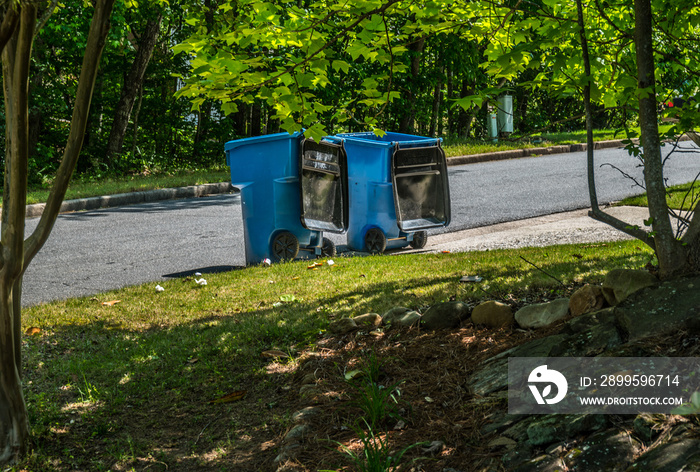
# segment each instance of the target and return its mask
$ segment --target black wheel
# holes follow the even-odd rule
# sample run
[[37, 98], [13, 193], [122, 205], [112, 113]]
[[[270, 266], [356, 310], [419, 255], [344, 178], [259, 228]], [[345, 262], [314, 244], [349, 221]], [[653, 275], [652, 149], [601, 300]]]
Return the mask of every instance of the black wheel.
[[288, 231], [284, 231], [277, 234], [272, 241], [272, 256], [276, 261], [293, 260], [298, 255], [299, 249], [299, 242], [295, 235]]
[[322, 241], [322, 245], [321, 254], [322, 257], [333, 257], [337, 255], [335, 243], [328, 238], [324, 237]]
[[367, 251], [373, 254], [381, 254], [385, 251], [387, 243], [386, 237], [383, 232], [378, 228], [374, 227], [369, 229], [366, 234], [364, 238], [365, 246]]
[[419, 231], [413, 234], [413, 239], [410, 243], [410, 246], [415, 249], [421, 249], [425, 247], [427, 243], [428, 236], [426, 231]]

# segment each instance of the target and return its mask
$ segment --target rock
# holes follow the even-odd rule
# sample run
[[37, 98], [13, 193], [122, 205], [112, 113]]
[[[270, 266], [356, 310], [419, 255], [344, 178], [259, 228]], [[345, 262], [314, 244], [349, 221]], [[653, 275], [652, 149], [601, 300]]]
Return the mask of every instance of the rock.
[[421, 315], [417, 312], [404, 307], [394, 307], [385, 313], [382, 318], [384, 324], [390, 324], [395, 326], [410, 327], [417, 325], [421, 319]]
[[661, 445], [646, 452], [635, 461], [627, 470], [627, 472], [647, 471], [670, 472], [685, 470], [689, 471], [700, 470], [700, 440], [689, 438], [675, 442]]
[[390, 324], [396, 317], [401, 316], [409, 312], [414, 311], [408, 308], [400, 306], [396, 306], [388, 310], [382, 317], [383, 322], [386, 324]]
[[307, 407], [295, 412], [292, 416], [292, 420], [296, 423], [303, 423], [312, 419], [317, 416], [321, 413], [321, 409], [317, 407]]
[[511, 307], [509, 305], [495, 301], [487, 301], [480, 304], [473, 309], [471, 316], [472, 321], [476, 324], [481, 324], [493, 327], [503, 327], [511, 325], [514, 319]]
[[572, 315], [576, 316], [600, 310], [605, 306], [606, 302], [602, 287], [594, 285], [587, 284], [576, 291], [571, 297], [569, 301], [569, 310]]
[[341, 318], [341, 319], [333, 321], [328, 325], [328, 330], [333, 334], [338, 336], [342, 336], [347, 334], [359, 328], [355, 320], [350, 318]]
[[611, 305], [616, 305], [627, 299], [630, 295], [642, 289], [658, 285], [658, 279], [648, 271], [642, 270], [616, 269], [609, 272], [606, 276], [602, 286], [603, 293], [607, 301]]
[[559, 472], [566, 470], [565, 465], [560, 458], [547, 455], [541, 455], [524, 463], [516, 468], [512, 469], [513, 472]]
[[282, 448], [280, 453], [277, 455], [273, 461], [276, 464], [295, 458], [301, 451], [301, 444], [297, 443], [291, 443], [286, 445]]
[[655, 429], [657, 434], [662, 428], [662, 424], [665, 420], [665, 415], [644, 413], [639, 415], [634, 419], [633, 424], [634, 430], [638, 437], [645, 441], [649, 442], [655, 437]]
[[[615, 429], [597, 433], [583, 441], [579, 446], [569, 451], [564, 458], [565, 463], [569, 470], [594, 471], [615, 471], [624, 470], [630, 464], [640, 448], [640, 444], [630, 436], [627, 431], [619, 431]], [[657, 469], [641, 468], [637, 470], [659, 470]]]
[[513, 449], [517, 447], [517, 442], [507, 437], [502, 436], [497, 438], [490, 441], [487, 445], [487, 447], [492, 448], [504, 447], [509, 450]]
[[284, 442], [287, 443], [299, 442], [308, 436], [311, 432], [311, 427], [306, 424], [298, 424], [291, 429], [284, 437]]
[[429, 445], [421, 447], [422, 453], [431, 456], [435, 456], [441, 453], [444, 448], [445, 444], [441, 441], [432, 441]]
[[316, 396], [321, 393], [320, 392], [318, 388], [313, 384], [308, 384], [310, 385], [304, 385], [300, 388], [299, 392], [299, 396], [303, 398], [311, 398]]
[[365, 313], [367, 314], [360, 315], [353, 318], [357, 326], [362, 329], [366, 329], [371, 330], [380, 326], [382, 322], [382, 318], [379, 314], [373, 313]]
[[313, 373], [309, 373], [311, 374], [306, 374], [303, 378], [301, 382], [302, 385], [306, 385], [315, 384], [317, 380], [317, 376]]
[[538, 328], [547, 326], [563, 318], [568, 314], [569, 308], [569, 299], [565, 298], [562, 298], [546, 303], [535, 304], [524, 307], [517, 311], [514, 318], [519, 325], [523, 328]]
[[550, 444], [563, 438], [570, 438], [575, 436], [582, 432], [594, 431], [600, 429], [605, 426], [607, 421], [604, 415], [548, 415], [543, 418], [529, 424], [527, 428], [527, 433], [528, 441], [534, 446]]
[[443, 329], [449, 329], [458, 327], [462, 321], [468, 318], [470, 314], [470, 309], [468, 305], [459, 301], [442, 303], [431, 306], [423, 315], [422, 320], [423, 326], [428, 329], [434, 330]]

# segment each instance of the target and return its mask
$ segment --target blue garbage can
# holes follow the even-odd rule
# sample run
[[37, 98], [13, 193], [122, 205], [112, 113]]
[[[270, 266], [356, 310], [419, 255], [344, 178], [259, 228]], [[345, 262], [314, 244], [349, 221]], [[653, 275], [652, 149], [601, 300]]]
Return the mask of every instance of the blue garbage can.
[[390, 132], [380, 137], [371, 132], [343, 133], [325, 139], [343, 146], [347, 155], [350, 212], [347, 236], [349, 249], [377, 253], [410, 245], [415, 248], [423, 248], [427, 242], [427, 229], [446, 226], [450, 223], [450, 201], [446, 159], [439, 139]]
[[[290, 260], [302, 256], [335, 256], [335, 246], [331, 240], [323, 237], [323, 231], [344, 232], [347, 226], [347, 175], [342, 147], [333, 143], [316, 143], [304, 139], [301, 133], [283, 133], [274, 134], [230, 141], [225, 144], [226, 163], [230, 166], [232, 185], [240, 189], [241, 195], [246, 261], [247, 265], [257, 264], [268, 258], [273, 261]], [[300, 166], [303, 171], [300, 177]]]

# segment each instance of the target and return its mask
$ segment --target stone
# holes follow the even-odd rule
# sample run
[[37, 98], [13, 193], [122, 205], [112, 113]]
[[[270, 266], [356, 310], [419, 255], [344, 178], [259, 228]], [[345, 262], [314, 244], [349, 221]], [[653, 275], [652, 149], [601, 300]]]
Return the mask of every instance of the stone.
[[575, 317], [602, 309], [606, 304], [606, 299], [603, 293], [602, 287], [594, 285], [587, 284], [573, 293], [569, 301], [569, 310], [571, 315]]
[[641, 413], [633, 420], [633, 428], [638, 437], [645, 441], [650, 442], [654, 437], [656, 433], [662, 429], [662, 425], [665, 420], [665, 415], [659, 414], [655, 414]]
[[321, 393], [320, 392], [318, 388], [317, 388], [315, 384], [310, 384], [306, 385], [302, 385], [299, 391], [299, 395], [303, 398], [311, 398], [316, 396]]
[[442, 329], [450, 329], [458, 327], [463, 320], [467, 319], [470, 315], [470, 308], [466, 303], [459, 301], [440, 303], [432, 306], [423, 314], [422, 319], [423, 326], [427, 329], [435, 330]]
[[291, 443], [286, 445], [282, 448], [280, 452], [273, 461], [276, 464], [295, 458], [301, 451], [301, 444], [294, 442], [296, 443]]
[[390, 324], [394, 326], [407, 327], [412, 327], [418, 325], [421, 319], [421, 315], [417, 312], [404, 307], [394, 307], [385, 313], [382, 319], [384, 324]]
[[328, 331], [337, 336], [342, 336], [347, 334], [359, 328], [355, 320], [350, 318], [341, 318], [341, 319], [330, 322], [328, 326]]
[[367, 314], [360, 315], [353, 318], [357, 326], [362, 329], [366, 329], [371, 330], [380, 326], [382, 322], [382, 318], [381, 315], [374, 313], [365, 313]]
[[496, 328], [509, 326], [513, 323], [514, 319], [511, 307], [509, 305], [495, 301], [487, 301], [480, 304], [473, 309], [471, 316], [472, 322], [476, 324], [481, 324]]
[[569, 311], [569, 298], [561, 298], [550, 302], [535, 304], [526, 306], [517, 311], [514, 317], [517, 323], [523, 328], [536, 328], [545, 327], [565, 317]]
[[511, 470], [514, 472], [559, 472], [566, 470], [565, 465], [560, 458], [547, 455], [541, 455], [528, 461]]
[[315, 384], [317, 380], [317, 378], [315, 374], [314, 373], [310, 373], [305, 375], [302, 379], [301, 383], [302, 385], [306, 385]]
[[321, 414], [321, 409], [317, 407], [307, 407], [295, 412], [292, 416], [292, 421], [296, 423], [303, 423], [308, 421], [316, 417]]
[[490, 441], [486, 446], [490, 448], [495, 448], [504, 447], [509, 450], [517, 448], [517, 442], [507, 437], [501, 436]]
[[[625, 470], [640, 449], [640, 444], [626, 431], [620, 431], [614, 429], [597, 433], [589, 437], [565, 455], [564, 461], [569, 470], [592, 471], [612, 471]], [[657, 469], [638, 469], [641, 470], [659, 470]]]
[[696, 470], [700, 470], [700, 440], [691, 438], [686, 438], [676, 442], [664, 444], [649, 450], [639, 457], [626, 471], [631, 472], [645, 471], [672, 472], [684, 470], [691, 471]]
[[606, 415], [548, 415], [543, 418], [530, 423], [527, 428], [527, 435], [529, 443], [535, 446], [547, 445], [553, 442], [559, 441], [564, 438], [571, 438], [583, 432], [595, 431], [604, 427], [607, 423]]
[[603, 294], [609, 304], [613, 306], [618, 304], [624, 301], [631, 295], [645, 288], [652, 287], [658, 285], [658, 279], [648, 271], [642, 270], [618, 269], [614, 269], [607, 274], [602, 285]]
[[385, 324], [389, 324], [393, 322], [397, 317], [402, 316], [409, 312], [414, 311], [408, 308], [400, 306], [396, 306], [388, 310], [382, 317], [382, 319]]
[[302, 441], [305, 438], [311, 433], [311, 427], [306, 424], [299, 424], [295, 426], [285, 435], [284, 440], [285, 443], [290, 443]]

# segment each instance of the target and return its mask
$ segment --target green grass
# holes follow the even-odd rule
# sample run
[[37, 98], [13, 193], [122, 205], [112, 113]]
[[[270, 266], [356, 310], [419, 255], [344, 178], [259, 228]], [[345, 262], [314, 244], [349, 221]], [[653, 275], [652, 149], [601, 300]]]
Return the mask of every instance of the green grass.
[[[29, 307], [23, 313], [23, 327], [39, 327], [41, 334], [23, 337], [24, 386], [33, 430], [35, 453], [19, 467], [29, 470], [106, 470], [118, 466], [127, 471], [137, 459], [176, 464], [184, 446], [193, 467], [218, 450], [232, 462], [256, 434], [275, 435], [289, 426], [289, 412], [277, 412], [271, 402], [294, 368], [296, 352], [315, 344], [331, 320], [370, 312], [381, 313], [396, 305], [422, 310], [431, 305], [452, 299], [471, 301], [498, 299], [514, 303], [561, 296], [569, 290], [521, 258], [521, 256], [566, 284], [601, 281], [607, 270], [620, 267], [641, 268], [653, 258], [649, 250], [634, 241], [466, 253], [335, 258], [335, 264], [310, 271], [304, 261], [204, 275], [209, 284], [201, 287], [190, 278], [159, 282], [166, 290], [157, 293], [154, 282], [96, 296]], [[271, 349], [292, 353], [289, 373], [275, 378], [267, 369], [268, 361], [260, 357], [262, 351]], [[214, 407], [207, 402], [239, 389], [248, 391], [243, 402]], [[479, 275], [485, 279], [481, 284], [458, 283], [462, 275]], [[255, 470], [238, 465], [226, 470]], [[110, 306], [102, 302], [120, 300]]]
[[[219, 167], [206, 170], [188, 171], [151, 175], [137, 175], [120, 178], [109, 178], [97, 181], [86, 178], [74, 179], [69, 186], [65, 200], [115, 194], [186, 186], [217, 182], [230, 181], [230, 169], [224, 165]], [[35, 188], [28, 191], [27, 204], [46, 202], [50, 188], [47, 186], [43, 188]]]
[[[692, 210], [700, 197], [700, 182], [689, 183], [672, 186], [667, 189], [667, 203], [671, 209], [687, 211]], [[645, 193], [637, 196], [629, 197], [619, 202], [617, 205], [623, 205], [647, 207], [648, 203], [647, 194]]]

